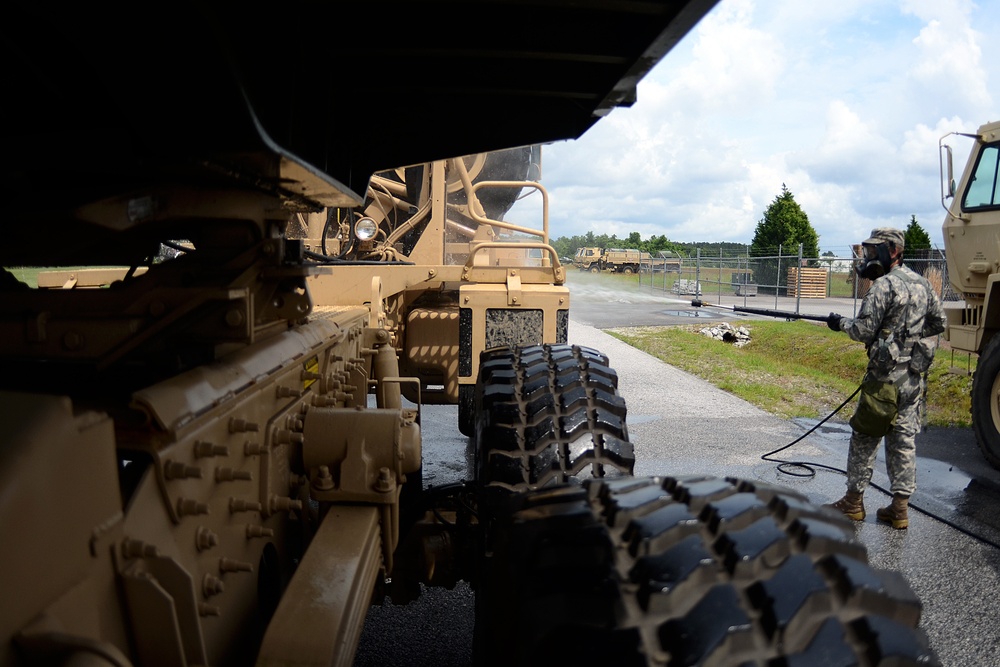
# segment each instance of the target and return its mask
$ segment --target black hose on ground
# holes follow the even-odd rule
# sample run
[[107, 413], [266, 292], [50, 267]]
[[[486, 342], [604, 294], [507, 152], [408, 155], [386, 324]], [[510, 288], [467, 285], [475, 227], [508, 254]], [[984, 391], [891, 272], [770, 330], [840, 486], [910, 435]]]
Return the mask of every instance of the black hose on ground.
[[[802, 435], [786, 445], [762, 455], [761, 460], [778, 463], [777, 470], [783, 474], [799, 477], [811, 478], [816, 475], [816, 467], [847, 475], [846, 470], [818, 463], [799, 461], [782, 461], [770, 457], [795, 445], [807, 437], [846, 406], [862, 389], [860, 385], [852, 394], [828, 415]], [[911, 499], [909, 507], [930, 518], [938, 521], [984, 544], [1000, 550], [1000, 544], [994, 541], [975, 533], [947, 519], [917, 505], [913, 504]], [[869, 481], [869, 486], [882, 492], [891, 498], [893, 492]], [[806, 472], [793, 472], [788, 468], [802, 468]]]
[[[860, 385], [855, 391], [828, 415], [798, 438], [780, 448], [764, 454], [760, 458], [766, 461], [780, 463], [777, 467], [778, 471], [791, 476], [812, 478], [816, 474], [815, 468], [822, 468], [841, 473], [846, 475], [846, 471], [835, 467], [809, 462], [795, 462], [785, 461], [769, 458], [773, 455], [790, 448], [804, 439], [830, 419], [846, 406], [861, 390], [862, 386]], [[804, 468], [805, 472], [791, 472], [788, 467]]]

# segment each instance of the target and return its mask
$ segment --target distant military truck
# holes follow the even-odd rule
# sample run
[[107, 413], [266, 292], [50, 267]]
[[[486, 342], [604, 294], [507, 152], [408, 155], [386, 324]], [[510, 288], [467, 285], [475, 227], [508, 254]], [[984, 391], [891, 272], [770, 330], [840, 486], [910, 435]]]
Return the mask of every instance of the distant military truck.
[[577, 250], [573, 260], [573, 266], [582, 271], [589, 271], [593, 273], [597, 273], [601, 271], [603, 267], [602, 263], [603, 249], [596, 247], [582, 247]]
[[650, 254], [633, 249], [618, 249], [610, 248], [606, 250], [595, 247], [582, 247], [577, 250], [573, 264], [580, 270], [595, 273], [606, 270], [620, 273], [629, 274], [638, 273], [644, 264], [648, 265], [651, 260]]
[[649, 253], [643, 252], [633, 249], [607, 249], [603, 256], [603, 268], [612, 272], [628, 274], [638, 273], [643, 263], [649, 263], [650, 259]]

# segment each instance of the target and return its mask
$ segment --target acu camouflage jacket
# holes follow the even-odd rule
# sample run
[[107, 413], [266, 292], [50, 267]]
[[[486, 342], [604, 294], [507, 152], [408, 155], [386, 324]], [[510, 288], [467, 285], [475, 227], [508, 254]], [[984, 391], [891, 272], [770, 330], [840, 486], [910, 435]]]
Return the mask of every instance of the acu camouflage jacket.
[[896, 266], [887, 274], [875, 280], [862, 302], [857, 318], [843, 318], [839, 326], [851, 339], [865, 343], [869, 355], [868, 371], [871, 378], [885, 382], [897, 382], [906, 377], [908, 371], [924, 373], [930, 365], [937, 345], [936, 336], [945, 330], [946, 320], [940, 300], [927, 280], [906, 267]]

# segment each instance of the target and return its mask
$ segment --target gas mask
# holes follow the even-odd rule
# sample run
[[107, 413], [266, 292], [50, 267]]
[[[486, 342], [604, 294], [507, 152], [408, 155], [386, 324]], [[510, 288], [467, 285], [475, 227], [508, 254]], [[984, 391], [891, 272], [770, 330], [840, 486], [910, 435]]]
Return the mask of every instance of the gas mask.
[[868, 244], [866, 243], [862, 245], [862, 256], [857, 262], [855, 266], [855, 271], [859, 276], [870, 280], [874, 280], [888, 273], [891, 268], [893, 260], [890, 253], [888, 243], [883, 242], [878, 244]]

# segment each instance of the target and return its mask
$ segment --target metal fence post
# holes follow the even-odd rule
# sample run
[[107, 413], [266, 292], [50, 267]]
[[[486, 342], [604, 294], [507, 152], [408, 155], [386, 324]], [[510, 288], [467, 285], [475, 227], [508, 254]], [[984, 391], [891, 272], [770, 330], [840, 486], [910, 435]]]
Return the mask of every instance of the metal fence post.
[[778, 295], [780, 287], [780, 279], [781, 271], [780, 267], [781, 263], [782, 248], [782, 244], [779, 244], [778, 249], [777, 263], [777, 267], [775, 279], [775, 309], [778, 310]]
[[718, 283], [718, 298], [717, 303], [722, 303], [722, 275], [723, 253], [721, 246], [719, 252], [719, 261], [718, 270], [719, 274]]
[[696, 260], [695, 283], [694, 291], [696, 298], [700, 295], [700, 279], [701, 257], [701, 252], [700, 248], [697, 249]]
[[[745, 267], [747, 279], [748, 283], [750, 280], [750, 265], [749, 246], [747, 246], [745, 250]], [[746, 306], [747, 304], [747, 298], [748, 290], [743, 291], [743, 305]], [[756, 288], [753, 293], [756, 295]]]
[[799, 242], [798, 249], [798, 264], [796, 274], [797, 278], [796, 301], [796, 308], [795, 310], [796, 314], [800, 314], [800, 309], [802, 289], [803, 252], [803, 244]]
[[[858, 292], [860, 284], [856, 273], [852, 278], [853, 290], [853, 310], [852, 317], [856, 317], [858, 310]], [[854, 270], [854, 265], [858, 259], [854, 255], [854, 251], [852, 247], [851, 251], [852, 255], [852, 266], [850, 270]]]

